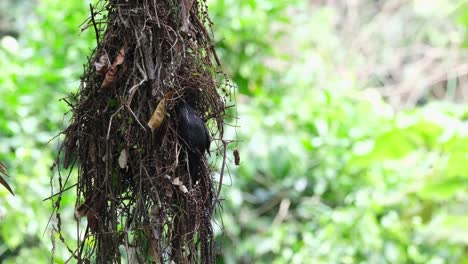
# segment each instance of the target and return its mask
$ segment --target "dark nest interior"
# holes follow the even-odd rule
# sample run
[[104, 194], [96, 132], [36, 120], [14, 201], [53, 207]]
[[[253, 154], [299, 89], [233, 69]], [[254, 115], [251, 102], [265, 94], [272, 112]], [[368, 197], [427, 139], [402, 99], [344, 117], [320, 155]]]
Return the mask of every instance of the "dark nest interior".
[[[76, 167], [78, 171], [76, 210], [78, 242], [66, 246], [79, 263], [120, 263], [123, 259], [130, 263], [215, 263], [212, 224], [214, 209], [217, 202], [218, 184], [214, 184], [207, 158], [211, 144], [212, 156], [223, 160], [220, 175], [224, 172], [226, 142], [223, 138], [224, 117], [231, 87], [223, 74], [212, 43], [211, 28], [205, 0], [109, 0], [90, 7], [90, 17], [84, 24], [83, 29], [96, 31], [97, 47], [89, 58], [78, 93], [64, 100], [70, 105], [72, 114], [71, 125], [63, 132], [65, 136], [55, 168], [59, 171]], [[56, 228], [62, 242], [66, 240], [60, 228], [64, 220], [60, 218], [61, 193], [66, 191], [67, 179], [59, 174], [59, 194], [54, 197], [54, 206], [58, 223]]]

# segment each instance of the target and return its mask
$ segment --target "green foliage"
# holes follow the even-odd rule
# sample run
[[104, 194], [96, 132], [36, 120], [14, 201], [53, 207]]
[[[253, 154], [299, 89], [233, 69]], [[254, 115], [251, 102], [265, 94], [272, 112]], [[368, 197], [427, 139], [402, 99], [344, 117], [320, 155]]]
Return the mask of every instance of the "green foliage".
[[465, 28], [464, 40], [463, 44], [465, 48], [468, 47], [468, 33], [466, 29], [468, 29], [468, 2], [466, 1], [460, 1], [457, 6], [455, 10], [455, 16], [456, 22]]
[[[29, 263], [33, 258], [35, 263], [47, 263], [52, 256], [51, 230], [47, 228], [48, 222], [51, 215], [51, 201], [42, 201], [50, 195], [50, 168], [57, 152], [58, 140], [50, 141], [67, 123], [64, 113], [69, 110], [64, 101], [58, 101], [78, 88], [82, 66], [86, 61], [86, 57], [92, 44], [92, 36], [89, 32], [81, 33], [79, 26], [87, 16], [88, 10], [85, 2], [48, 0], [40, 2], [34, 16], [25, 28], [21, 28], [21, 37], [18, 42], [10, 37], [2, 38], [0, 50], [0, 133], [0, 158], [9, 168], [9, 180], [16, 195], [12, 196], [0, 189], [0, 211], [2, 222], [0, 229], [0, 262], [5, 263]], [[74, 209], [73, 193], [68, 193], [64, 198], [70, 216]], [[57, 248], [58, 258], [65, 256], [64, 248]], [[68, 231], [75, 233], [70, 224]], [[56, 225], [53, 218], [51, 224]]]
[[266, 76], [269, 70], [267, 66], [261, 63], [246, 63], [251, 61], [258, 62], [264, 61], [265, 58], [278, 55], [273, 44], [283, 32], [279, 31], [274, 33], [268, 30], [274, 19], [277, 22], [287, 22], [289, 18], [284, 11], [288, 6], [297, 2], [297, 0], [289, 1], [282, 0], [278, 1], [267, 1], [263, 0], [259, 1], [251, 0], [241, 2], [233, 0], [208, 1], [214, 2], [215, 8], [210, 9], [210, 15], [214, 23], [214, 32], [223, 32], [223, 34], [216, 34], [216, 46], [221, 59], [233, 78], [239, 86], [240, 92], [246, 94], [253, 94], [259, 89], [263, 82], [262, 77]]
[[[253, 8], [245, 2], [226, 12], [224, 6], [216, 2], [211, 7], [214, 13], [229, 12], [228, 18], [217, 16], [215, 33], [221, 41], [234, 80], [239, 86], [239, 145], [242, 163], [239, 167], [232, 167], [232, 186], [224, 188], [223, 193], [226, 200], [222, 215], [224, 227], [222, 262], [228, 263], [465, 263], [468, 259], [466, 255], [468, 184], [466, 156], [468, 138], [466, 116], [468, 108], [451, 104], [433, 103], [418, 109], [395, 112], [381, 97], [378, 91], [370, 89], [362, 90], [350, 63], [347, 71], [339, 68], [346, 58], [332, 23], [337, 15], [330, 8], [321, 8], [304, 17], [296, 10], [306, 8], [299, 3], [277, 11], [276, 16], [288, 17], [284, 14], [294, 14], [286, 24], [278, 25], [281, 20], [273, 16], [238, 29], [224, 25], [237, 18], [248, 19], [250, 13], [263, 12], [260, 7], [251, 12], [235, 11]], [[251, 42], [252, 32], [261, 27], [271, 37], [279, 27], [281, 35], [274, 41], [262, 42], [262, 37]], [[245, 51], [238, 48], [253, 44], [260, 51], [243, 60]], [[245, 65], [250, 69], [269, 69], [247, 71], [244, 77], [239, 72]], [[259, 80], [252, 91], [250, 80]], [[269, 49], [263, 50], [262, 45], [268, 45]]]

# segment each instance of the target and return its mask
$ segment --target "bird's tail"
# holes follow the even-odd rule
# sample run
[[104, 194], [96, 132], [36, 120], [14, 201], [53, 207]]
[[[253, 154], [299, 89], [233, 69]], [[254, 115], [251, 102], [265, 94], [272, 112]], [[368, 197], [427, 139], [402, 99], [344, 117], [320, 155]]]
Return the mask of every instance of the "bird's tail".
[[189, 168], [190, 176], [192, 180], [192, 184], [194, 184], [201, 179], [203, 171], [203, 161], [202, 157], [197, 155], [189, 154], [189, 159], [188, 157], [189, 164]]

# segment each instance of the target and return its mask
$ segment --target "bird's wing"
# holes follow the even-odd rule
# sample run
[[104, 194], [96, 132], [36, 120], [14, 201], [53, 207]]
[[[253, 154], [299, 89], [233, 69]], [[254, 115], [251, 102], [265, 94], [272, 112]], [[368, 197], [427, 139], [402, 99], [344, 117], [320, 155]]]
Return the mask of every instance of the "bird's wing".
[[209, 131], [204, 123], [205, 134], [206, 138], [206, 150], [208, 154], [209, 156], [210, 154], [210, 145], [211, 143], [210, 138]]

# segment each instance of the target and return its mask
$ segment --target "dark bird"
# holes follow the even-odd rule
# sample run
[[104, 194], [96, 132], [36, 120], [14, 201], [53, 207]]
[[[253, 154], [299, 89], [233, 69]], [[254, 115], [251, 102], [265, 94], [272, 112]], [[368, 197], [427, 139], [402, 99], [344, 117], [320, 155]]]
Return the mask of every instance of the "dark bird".
[[175, 109], [176, 111], [177, 130], [180, 137], [184, 142], [184, 144], [187, 148], [190, 175], [194, 184], [200, 178], [201, 170], [203, 163], [203, 157], [206, 150], [209, 155], [210, 141], [209, 133], [203, 121], [193, 108], [185, 101], [182, 101], [177, 104]]

